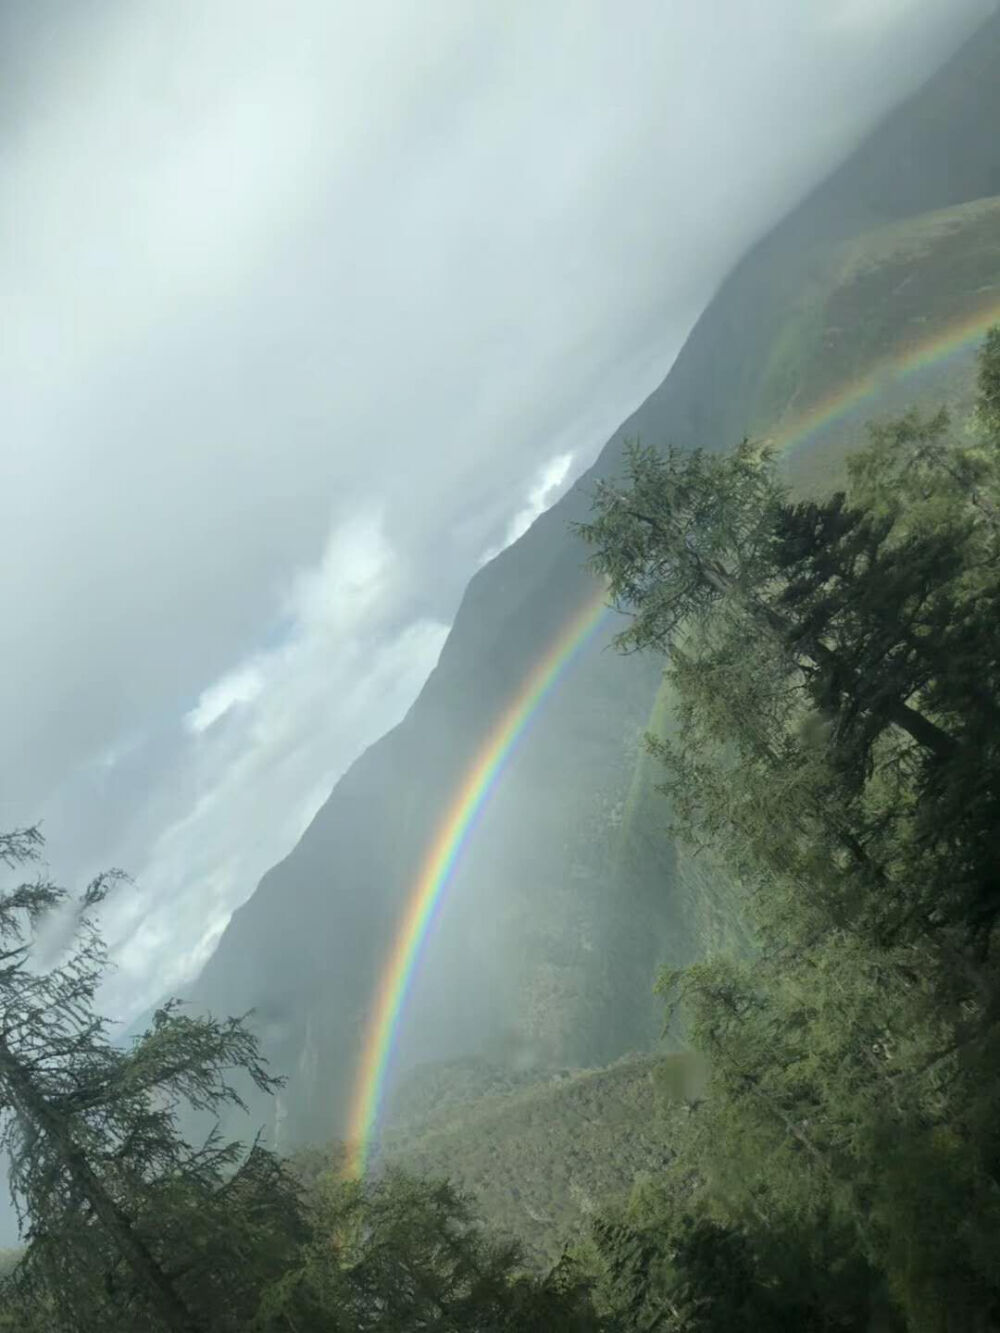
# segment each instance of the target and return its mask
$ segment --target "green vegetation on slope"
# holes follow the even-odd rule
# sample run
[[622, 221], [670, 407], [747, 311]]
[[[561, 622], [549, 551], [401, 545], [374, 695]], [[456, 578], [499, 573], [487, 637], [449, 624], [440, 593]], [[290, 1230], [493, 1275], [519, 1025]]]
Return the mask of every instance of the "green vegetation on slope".
[[[398, 1111], [381, 1147], [384, 1158], [422, 1176], [448, 1175], [471, 1194], [479, 1213], [505, 1233], [520, 1239], [533, 1263], [554, 1262], [566, 1242], [576, 1236], [587, 1219], [609, 1200], [627, 1194], [635, 1181], [660, 1173], [671, 1152], [662, 1110], [668, 1097], [696, 1096], [699, 1075], [690, 1055], [625, 1059], [604, 1070], [549, 1071], [510, 1091], [499, 1071], [494, 1082], [481, 1069], [488, 1090], [403, 1122]], [[440, 1087], [449, 1088], [467, 1069], [433, 1071]]]
[[[694, 856], [691, 848], [676, 843], [669, 832], [670, 806], [662, 790], [662, 767], [647, 745], [637, 759], [622, 823], [616, 840], [615, 883], [627, 887], [629, 901], [654, 892], [669, 899], [671, 906], [671, 929], [661, 948], [665, 966], [681, 966], [694, 958], [729, 948], [739, 951], [746, 947], [746, 930], [741, 918], [739, 887], [706, 851]], [[646, 735], [665, 740], [674, 730], [678, 698], [669, 680], [664, 678], [656, 695]], [[669, 1045], [674, 1039], [669, 1032], [665, 1039]]]

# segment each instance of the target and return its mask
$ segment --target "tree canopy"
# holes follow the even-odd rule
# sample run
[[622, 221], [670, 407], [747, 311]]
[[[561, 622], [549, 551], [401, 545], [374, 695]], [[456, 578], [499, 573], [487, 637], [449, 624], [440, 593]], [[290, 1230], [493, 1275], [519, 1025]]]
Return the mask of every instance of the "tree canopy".
[[[927, 419], [913, 414], [874, 429], [869, 446], [850, 459], [845, 489], [815, 500], [790, 497], [773, 454], [746, 440], [730, 455], [629, 449], [624, 477], [598, 486], [593, 519], [579, 528], [618, 606], [632, 617], [619, 646], [662, 651], [677, 706], [673, 735], [648, 739], [662, 761], [676, 831], [741, 885], [753, 946], [749, 957], [714, 957], [663, 978], [660, 987], [711, 1065], [710, 1096], [678, 1131], [677, 1163], [659, 1189], [652, 1231], [671, 1255], [682, 1232], [733, 1245], [763, 1277], [757, 1298], [785, 1290], [794, 1305], [806, 1286], [827, 1291], [815, 1315], [788, 1326], [833, 1327], [830, 1272], [850, 1268], [865, 1314], [889, 1327], [936, 1330], [993, 1328], [1000, 1317], [1000, 1289], [995, 1260], [1000, 1234], [997, 921], [1000, 910], [1000, 418], [1000, 337], [993, 331], [981, 355], [979, 405], [973, 427], [956, 432], [944, 412]], [[783, 1271], [774, 1239], [798, 1236], [799, 1272]]]

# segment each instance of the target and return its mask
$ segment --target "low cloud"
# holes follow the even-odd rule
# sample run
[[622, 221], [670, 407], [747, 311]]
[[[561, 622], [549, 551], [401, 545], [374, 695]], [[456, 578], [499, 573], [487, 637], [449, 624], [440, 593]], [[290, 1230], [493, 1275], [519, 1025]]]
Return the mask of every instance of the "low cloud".
[[400, 562], [374, 510], [335, 526], [317, 563], [298, 572], [285, 596], [282, 640], [206, 688], [184, 722], [186, 740], [170, 771], [174, 815], [155, 838], [132, 892], [119, 895], [105, 919], [117, 967], [106, 992], [106, 1004], [117, 1013], [125, 1013], [189, 982], [209, 955], [232, 912], [265, 872], [301, 835], [338, 777], [359, 752], [399, 721], [435, 663], [447, 632], [445, 625], [426, 619], [394, 626], [399, 614]]
[[234, 706], [254, 702], [264, 687], [264, 676], [256, 664], [248, 664], [227, 675], [203, 691], [195, 708], [185, 716], [184, 722], [190, 732], [202, 733], [222, 717]]
[[568, 487], [573, 458], [572, 453], [561, 453], [552, 458], [541, 469], [529, 490], [524, 504], [511, 519], [501, 542], [485, 551], [479, 560], [479, 566], [485, 564], [524, 535], [537, 518], [555, 503]]

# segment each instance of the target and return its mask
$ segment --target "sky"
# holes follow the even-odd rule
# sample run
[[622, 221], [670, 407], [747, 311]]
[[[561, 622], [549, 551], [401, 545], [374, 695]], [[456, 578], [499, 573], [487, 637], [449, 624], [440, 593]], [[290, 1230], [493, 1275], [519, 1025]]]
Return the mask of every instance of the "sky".
[[434, 664], [468, 578], [571, 485], [621, 420], [658, 384], [728, 267], [994, 8], [988, 0], [394, 0], [157, 0], [6, 0], [0, 14], [0, 414], [5, 428], [0, 460], [0, 828], [42, 820], [51, 874], [76, 887], [105, 866], [123, 866], [136, 880], [108, 903], [104, 925], [116, 964], [104, 1008], [123, 1019], [192, 979], [263, 872], [288, 851], [353, 758], [402, 718]]

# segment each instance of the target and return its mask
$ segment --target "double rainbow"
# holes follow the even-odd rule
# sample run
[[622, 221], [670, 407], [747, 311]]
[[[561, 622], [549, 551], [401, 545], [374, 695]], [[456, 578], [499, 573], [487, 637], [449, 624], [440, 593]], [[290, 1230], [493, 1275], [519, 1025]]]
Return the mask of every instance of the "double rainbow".
[[[400, 1020], [431, 924], [441, 907], [444, 892], [482, 812], [513, 753], [539, 709], [597, 633], [608, 614], [603, 591], [593, 594], [567, 621], [524, 680], [472, 760], [446, 810], [417, 874], [376, 988], [351, 1098], [347, 1138], [349, 1171], [362, 1176], [368, 1162]], [[868, 374], [845, 385], [809, 409], [779, 425], [770, 442], [784, 454], [877, 396], [887, 385], [968, 351], [993, 323], [1000, 322], [1000, 298], [943, 327], [929, 337], [883, 359]]]

